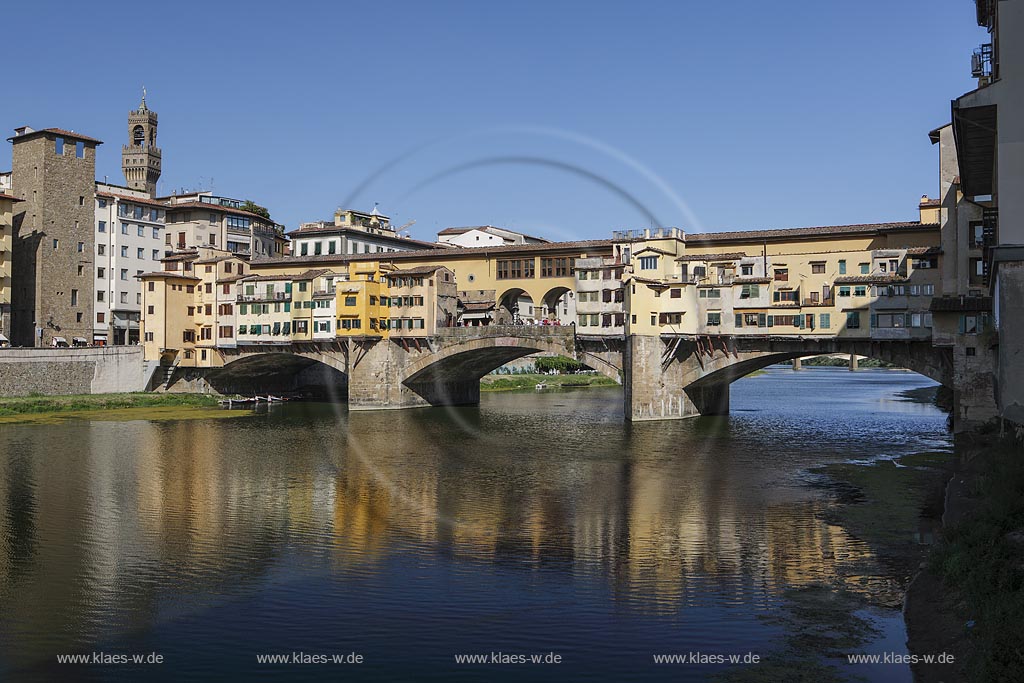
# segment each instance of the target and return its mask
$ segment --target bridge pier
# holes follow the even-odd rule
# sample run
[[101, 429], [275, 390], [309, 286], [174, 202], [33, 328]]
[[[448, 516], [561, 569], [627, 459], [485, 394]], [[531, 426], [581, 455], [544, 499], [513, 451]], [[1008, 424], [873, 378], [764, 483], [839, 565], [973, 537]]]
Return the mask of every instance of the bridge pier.
[[727, 414], [729, 401], [729, 383], [719, 382], [702, 385], [692, 383], [691, 377], [701, 369], [693, 352], [683, 358], [665, 359], [666, 347], [659, 337], [636, 335], [631, 335], [626, 341], [624, 352], [624, 415], [630, 422], [687, 418], [702, 415]]

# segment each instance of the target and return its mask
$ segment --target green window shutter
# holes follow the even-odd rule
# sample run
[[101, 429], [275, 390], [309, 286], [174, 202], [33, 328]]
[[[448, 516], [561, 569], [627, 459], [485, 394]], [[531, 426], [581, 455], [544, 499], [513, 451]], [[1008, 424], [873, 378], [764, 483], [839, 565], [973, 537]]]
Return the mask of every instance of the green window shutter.
[[770, 327], [769, 328], [774, 326], [774, 316], [768, 314], [767, 319], [767, 327]]
[[239, 309], [240, 314], [247, 314], [247, 304], [242, 303], [244, 304], [240, 304]]
[[766, 314], [762, 313], [758, 314], [758, 327], [765, 327], [766, 325]]
[[288, 335], [289, 335], [291, 330], [290, 329], [291, 327], [290, 322], [284, 322], [283, 325], [283, 334]]
[[740, 313], [736, 313], [735, 316], [735, 327], [742, 327], [743, 325], [743, 315]]
[[290, 312], [291, 308], [291, 306], [290, 302], [285, 302], [284, 305], [284, 312]]
[[846, 274], [846, 261], [844, 260], [840, 260], [839, 263], [839, 274], [844, 275]]
[[799, 328], [801, 329], [805, 329], [806, 320], [804, 315], [800, 315], [798, 316], [799, 320]]
[[246, 334], [247, 332], [247, 326], [245, 325], [239, 325], [238, 330], [238, 334]]
[[289, 283], [285, 283], [285, 292], [287, 293], [291, 293], [292, 291], [292, 283], [288, 282]]
[[779, 291], [775, 291], [773, 295], [773, 300], [776, 302], [780, 301], [780, 293]]
[[962, 315], [959, 317], [958, 328], [958, 334], [964, 334], [966, 330], [966, 316]]
[[759, 285], [753, 284], [754, 285], [749, 285], [750, 297], [754, 298], [759, 297]]
[[877, 314], [871, 314], [870, 317], [870, 327], [873, 329], [877, 327]]

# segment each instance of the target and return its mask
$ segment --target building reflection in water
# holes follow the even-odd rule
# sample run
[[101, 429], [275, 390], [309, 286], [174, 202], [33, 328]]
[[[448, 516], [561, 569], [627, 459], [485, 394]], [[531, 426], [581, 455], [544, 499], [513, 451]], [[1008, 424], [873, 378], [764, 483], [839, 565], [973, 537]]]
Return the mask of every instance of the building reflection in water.
[[[348, 572], [374, 573], [394, 554], [445, 555], [461, 562], [500, 565], [515, 571], [551, 570], [604, 583], [621, 608], [664, 614], [709, 602], [767, 607], [785, 586], [844, 581], [854, 590], [871, 590], [872, 557], [867, 547], [821, 519], [828, 502], [798, 483], [776, 480], [789, 466], [756, 465], [759, 455], [737, 450], [725, 423], [624, 426], [606, 415], [544, 414], [515, 403], [510, 411], [422, 411], [337, 415], [328, 407], [292, 404], [270, 414], [229, 420], [82, 422], [7, 428], [0, 440], [0, 594], [0, 632], [7, 634], [2, 656], [19, 663], [81, 649], [250, 589], [288, 556], [302, 555], [301, 570], [343, 576]], [[558, 433], [557, 445], [532, 436]]]

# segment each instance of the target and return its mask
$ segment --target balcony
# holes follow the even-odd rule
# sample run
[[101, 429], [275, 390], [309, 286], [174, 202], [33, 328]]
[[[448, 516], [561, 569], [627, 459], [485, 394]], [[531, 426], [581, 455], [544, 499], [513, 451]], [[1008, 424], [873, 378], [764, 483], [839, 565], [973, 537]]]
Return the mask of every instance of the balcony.
[[819, 299], [805, 298], [802, 302], [802, 306], [807, 307], [819, 306], [824, 307], [830, 307], [834, 306], [835, 302], [833, 298]]
[[993, 52], [991, 43], [987, 43], [981, 45], [974, 50], [971, 59], [971, 67], [972, 77], [979, 79], [979, 86], [983, 80], [986, 83], [990, 81], [993, 75]]
[[277, 292], [273, 293], [268, 293], [248, 295], [238, 294], [236, 297], [236, 302], [249, 303], [249, 302], [290, 301], [291, 297], [290, 293], [284, 292]]

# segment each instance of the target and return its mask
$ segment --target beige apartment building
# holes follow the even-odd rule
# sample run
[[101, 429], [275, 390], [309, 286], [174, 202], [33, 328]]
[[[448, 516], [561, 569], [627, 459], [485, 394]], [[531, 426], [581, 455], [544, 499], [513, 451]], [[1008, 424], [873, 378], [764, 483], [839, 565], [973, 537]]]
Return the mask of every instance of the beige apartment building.
[[616, 234], [615, 252], [627, 263], [622, 277], [625, 284], [626, 334], [652, 335], [677, 334], [797, 334], [879, 339], [929, 338], [933, 322], [929, 306], [939, 284], [938, 225], [915, 222], [691, 235], [672, 229]]
[[21, 200], [11, 195], [0, 192], [0, 346], [9, 344], [11, 336], [11, 307], [12, 273], [13, 219], [13, 208], [15, 203]]
[[284, 256], [287, 239], [284, 235], [284, 227], [258, 214], [243, 209], [246, 203], [240, 200], [217, 196], [205, 191], [158, 198], [159, 202], [166, 206], [166, 227], [165, 245], [167, 249], [179, 250], [198, 248], [208, 248], [221, 249], [240, 256], [257, 257]]

